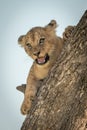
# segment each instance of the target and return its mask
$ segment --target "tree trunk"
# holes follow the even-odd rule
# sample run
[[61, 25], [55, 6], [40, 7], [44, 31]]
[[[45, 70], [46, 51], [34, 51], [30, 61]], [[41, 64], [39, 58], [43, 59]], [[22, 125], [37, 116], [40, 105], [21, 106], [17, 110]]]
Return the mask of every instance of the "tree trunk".
[[44, 80], [39, 89], [36, 96], [31, 109], [24, 122], [21, 128], [21, 130], [87, 130], [87, 11], [86, 11], [81, 19], [78, 24], [74, 28], [70, 37], [66, 40], [65, 45], [62, 52], [57, 60], [55, 65], [53, 67], [48, 77]]

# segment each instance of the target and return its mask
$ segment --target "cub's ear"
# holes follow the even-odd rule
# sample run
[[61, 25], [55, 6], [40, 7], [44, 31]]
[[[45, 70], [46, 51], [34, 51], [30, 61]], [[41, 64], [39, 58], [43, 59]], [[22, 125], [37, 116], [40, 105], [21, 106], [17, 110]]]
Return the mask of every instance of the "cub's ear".
[[25, 41], [25, 35], [21, 35], [18, 39], [18, 43], [22, 46], [24, 45]]
[[46, 31], [47, 30], [51, 30], [49, 31], [54, 30], [55, 30], [55, 29], [57, 26], [57, 22], [55, 20], [51, 20], [49, 24], [45, 26]]

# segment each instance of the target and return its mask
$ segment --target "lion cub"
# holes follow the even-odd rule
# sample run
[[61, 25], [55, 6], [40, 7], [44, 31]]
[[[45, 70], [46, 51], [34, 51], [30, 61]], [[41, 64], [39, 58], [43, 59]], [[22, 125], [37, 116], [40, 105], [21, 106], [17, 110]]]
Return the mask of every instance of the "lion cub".
[[59, 54], [60, 54], [63, 44], [63, 40], [59, 37], [56, 34], [56, 30], [57, 24], [55, 20], [52, 20], [47, 26], [43, 27], [35, 27], [30, 30], [26, 35], [23, 35], [19, 37], [18, 42], [24, 48], [26, 52], [34, 61], [34, 62], [31, 68], [27, 79], [26, 88], [24, 96], [24, 100], [22, 104], [21, 109], [22, 114], [26, 115], [30, 109], [31, 108], [32, 100], [31, 100], [35, 95], [37, 91], [38, 81], [39, 81], [45, 78], [48, 74], [52, 67], [55, 63], [56, 59], [57, 59]]

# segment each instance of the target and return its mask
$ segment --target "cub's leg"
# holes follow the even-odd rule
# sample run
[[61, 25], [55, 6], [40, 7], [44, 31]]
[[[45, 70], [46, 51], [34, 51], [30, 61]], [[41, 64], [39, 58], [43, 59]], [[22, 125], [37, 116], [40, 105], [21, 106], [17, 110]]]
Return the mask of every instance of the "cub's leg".
[[24, 115], [26, 115], [30, 109], [32, 104], [32, 101], [35, 95], [36, 95], [38, 83], [39, 79], [38, 81], [34, 76], [33, 72], [31, 70], [30, 73], [28, 77], [26, 87], [24, 96], [24, 100], [21, 107], [21, 113]]

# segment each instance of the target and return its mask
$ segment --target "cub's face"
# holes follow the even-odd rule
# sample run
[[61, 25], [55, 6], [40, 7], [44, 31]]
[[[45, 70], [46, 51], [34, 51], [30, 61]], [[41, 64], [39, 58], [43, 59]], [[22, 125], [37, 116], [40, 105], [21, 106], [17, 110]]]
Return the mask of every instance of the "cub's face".
[[25, 35], [20, 36], [18, 40], [19, 44], [21, 44], [21, 46], [23, 46], [27, 54], [34, 59], [34, 60], [37, 64], [42, 65], [48, 63], [51, 59], [54, 53], [55, 53], [56, 45], [56, 41], [55, 41], [57, 37], [55, 33], [55, 29], [57, 26], [56, 21], [54, 20], [52, 20], [47, 26], [43, 27], [37, 27], [33, 28]]

